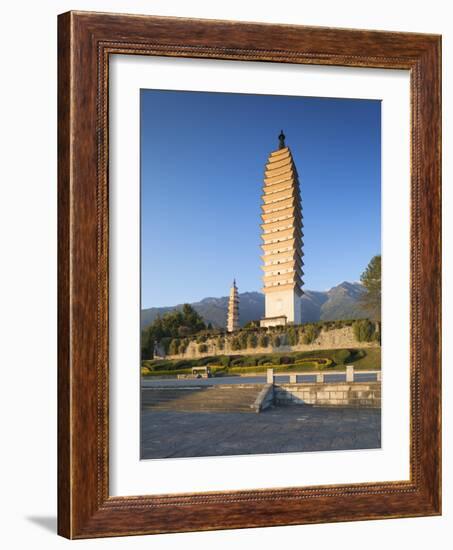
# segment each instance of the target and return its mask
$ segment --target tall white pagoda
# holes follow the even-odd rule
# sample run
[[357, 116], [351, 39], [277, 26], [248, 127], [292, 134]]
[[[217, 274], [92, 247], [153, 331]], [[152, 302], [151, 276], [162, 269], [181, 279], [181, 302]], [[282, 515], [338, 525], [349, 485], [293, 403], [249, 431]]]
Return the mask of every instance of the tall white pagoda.
[[302, 257], [303, 235], [302, 211], [298, 173], [289, 147], [285, 146], [285, 136], [282, 130], [279, 136], [279, 147], [269, 155], [265, 170], [262, 200], [262, 247], [263, 290], [265, 297], [265, 318], [261, 320], [261, 326], [269, 326], [284, 325], [288, 323], [301, 324], [301, 308], [303, 265]]
[[239, 298], [238, 289], [236, 285], [236, 281], [234, 279], [230, 292], [228, 304], [227, 329], [228, 332], [233, 332], [239, 329]]

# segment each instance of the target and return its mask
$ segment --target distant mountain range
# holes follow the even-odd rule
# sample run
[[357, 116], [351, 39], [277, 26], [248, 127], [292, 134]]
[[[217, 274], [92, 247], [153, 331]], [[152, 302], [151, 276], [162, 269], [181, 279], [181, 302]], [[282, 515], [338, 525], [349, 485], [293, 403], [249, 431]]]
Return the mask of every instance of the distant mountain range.
[[[364, 290], [360, 283], [343, 282], [327, 291], [314, 291], [306, 290], [302, 298], [302, 322], [315, 322], [321, 320], [335, 320], [361, 318], [366, 317], [366, 313], [360, 305], [359, 299]], [[210, 297], [191, 304], [203, 318], [206, 323], [211, 323], [215, 327], [226, 327], [228, 296], [218, 298]], [[239, 295], [240, 300], [239, 307], [241, 327], [252, 320], [261, 319], [264, 315], [264, 294], [257, 292], [244, 292]], [[158, 315], [162, 316], [169, 311], [182, 308], [182, 304], [174, 306], [150, 308], [141, 310], [141, 325], [142, 329], [150, 325]]]

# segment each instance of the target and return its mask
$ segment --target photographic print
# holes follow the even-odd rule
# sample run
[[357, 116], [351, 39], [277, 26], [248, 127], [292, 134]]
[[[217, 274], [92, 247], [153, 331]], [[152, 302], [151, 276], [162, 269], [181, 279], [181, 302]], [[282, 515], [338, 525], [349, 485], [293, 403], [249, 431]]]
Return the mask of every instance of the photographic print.
[[381, 101], [371, 100], [142, 89], [140, 98], [141, 154], [141, 355], [141, 459], [151, 459], [370, 449], [381, 448]]

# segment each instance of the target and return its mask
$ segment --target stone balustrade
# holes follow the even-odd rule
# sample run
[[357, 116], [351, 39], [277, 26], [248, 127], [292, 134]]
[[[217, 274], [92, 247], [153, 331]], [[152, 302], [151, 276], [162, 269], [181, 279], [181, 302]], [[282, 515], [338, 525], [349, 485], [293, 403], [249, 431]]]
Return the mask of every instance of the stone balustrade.
[[[381, 408], [381, 371], [355, 371], [353, 366], [347, 366], [345, 371], [333, 371], [329, 373], [319, 372], [295, 372], [289, 373], [289, 383], [277, 381], [273, 368], [267, 369], [267, 384], [272, 385], [274, 405], [307, 405], [337, 407]], [[375, 380], [369, 381], [360, 380], [356, 376], [357, 372], [361, 374], [375, 375]], [[316, 378], [314, 382], [304, 382], [298, 381], [298, 376], [311, 376]], [[332, 381], [331, 374], [344, 375], [345, 381]], [[279, 376], [286, 376], [282, 372]]]
[[330, 376], [335, 375], [344, 375], [346, 382], [351, 383], [357, 381], [356, 376], [357, 373], [361, 375], [375, 375], [375, 380], [380, 383], [381, 379], [381, 370], [368, 370], [366, 371], [362, 370], [358, 371], [354, 369], [354, 366], [350, 365], [343, 371], [330, 371], [326, 372], [314, 371], [305, 371], [285, 373], [275, 373], [274, 368], [267, 368], [266, 381], [269, 385], [275, 382], [275, 376], [289, 376], [289, 384], [297, 384], [299, 376], [311, 376], [316, 377], [316, 383], [327, 383]]

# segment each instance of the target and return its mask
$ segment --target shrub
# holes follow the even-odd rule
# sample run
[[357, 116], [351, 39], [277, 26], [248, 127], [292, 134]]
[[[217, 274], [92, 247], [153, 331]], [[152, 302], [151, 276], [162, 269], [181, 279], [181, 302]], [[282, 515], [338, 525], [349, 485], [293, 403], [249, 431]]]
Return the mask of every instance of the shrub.
[[252, 333], [253, 334], [249, 334], [247, 340], [247, 347], [254, 348], [256, 348], [258, 341], [258, 340], [256, 335]]
[[243, 366], [244, 364], [244, 360], [241, 356], [241, 358], [236, 358], [231, 361], [231, 366]]
[[363, 358], [367, 355], [366, 351], [362, 349], [355, 349], [350, 351], [350, 356], [349, 361], [357, 361]]
[[230, 364], [231, 359], [230, 356], [225, 356], [225, 355], [220, 357], [220, 364], [224, 367], [228, 367]]
[[233, 337], [231, 341], [231, 349], [234, 351], [240, 350], [241, 348], [241, 343], [238, 337]]
[[226, 369], [222, 367], [220, 367], [213, 370], [212, 373], [214, 377], [221, 377], [225, 375], [228, 375], [228, 373]]
[[287, 333], [287, 340], [289, 345], [292, 346], [297, 345], [298, 341], [298, 330], [297, 332], [294, 328], [290, 328]]
[[314, 342], [319, 334], [320, 330], [316, 325], [305, 325], [304, 330], [302, 338], [302, 343], [306, 345], [308, 345]]
[[308, 368], [308, 367], [312, 368], [314, 367], [320, 370], [334, 366], [333, 360], [326, 358], [327, 359], [321, 358], [316, 358], [308, 357], [310, 358], [301, 359], [297, 360], [294, 366], [299, 367]]
[[319, 369], [319, 365], [315, 360], [311, 361], [309, 361], [307, 360], [300, 364], [296, 363], [294, 368], [298, 368], [302, 367], [306, 370]]
[[160, 342], [159, 342], [163, 348], [166, 354], [167, 353], [168, 353], [170, 343], [172, 340], [172, 338], [170, 337], [165, 337], [161, 338]]
[[170, 341], [168, 352], [169, 350], [169, 354], [174, 355], [179, 353], [180, 346], [180, 342], [179, 339], [174, 339]]
[[260, 324], [260, 321], [258, 320], [252, 320], [245, 324], [244, 327], [246, 329], [252, 329], [259, 328]]
[[279, 359], [279, 364], [281, 365], [285, 365], [294, 364], [295, 360], [294, 357], [282, 356]]
[[315, 361], [316, 367], [320, 370], [334, 366], [334, 362], [330, 359], [324, 359], [318, 360], [320, 359], [316, 360]]
[[257, 359], [257, 364], [259, 365], [263, 365], [272, 364], [272, 358], [271, 358], [268, 356], [262, 356]]
[[174, 361], [170, 367], [169, 368], [170, 370], [175, 369], [188, 368], [190, 367], [190, 363], [186, 360], [177, 360], [179, 361]]
[[247, 332], [243, 331], [245, 332], [241, 332], [238, 337], [241, 347], [240, 349], [243, 349], [247, 347], [248, 340], [248, 336]]
[[153, 363], [150, 367], [152, 371], [157, 371], [166, 370], [170, 368], [171, 368], [172, 361], [166, 360], [162, 361], [153, 362]]
[[377, 323], [374, 328], [374, 335], [373, 339], [380, 344], [381, 344], [381, 327], [380, 323]]
[[185, 353], [189, 344], [189, 339], [185, 338], [184, 337], [181, 341], [180, 339], [179, 349], [179, 353], [183, 354], [184, 353]]
[[208, 346], [206, 344], [202, 343], [198, 345], [198, 349], [199, 353], [206, 353], [208, 350]]
[[259, 347], [268, 347], [269, 341], [269, 339], [267, 335], [265, 334], [261, 334], [258, 339], [258, 343]]
[[257, 362], [257, 358], [254, 356], [247, 356], [244, 358], [244, 362], [243, 362], [245, 366], [256, 366]]
[[350, 360], [351, 354], [351, 352], [347, 349], [337, 351], [334, 355], [334, 359], [336, 363], [340, 365], [344, 364]]
[[181, 369], [177, 370], [165, 370], [150, 372], [145, 375], [147, 376], [164, 376], [168, 375], [187, 374], [191, 374], [191, 369]]
[[[208, 365], [212, 363], [217, 363], [218, 361], [216, 356], [209, 356], [200, 358], [191, 361], [193, 367], [194, 366], [204, 366]], [[205, 344], [200, 344], [203, 345]]]
[[359, 320], [353, 323], [353, 331], [356, 339], [360, 342], [369, 342], [374, 339], [375, 327], [373, 323], [368, 320], [364, 319], [365, 320]]

